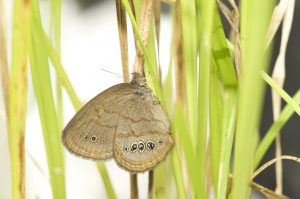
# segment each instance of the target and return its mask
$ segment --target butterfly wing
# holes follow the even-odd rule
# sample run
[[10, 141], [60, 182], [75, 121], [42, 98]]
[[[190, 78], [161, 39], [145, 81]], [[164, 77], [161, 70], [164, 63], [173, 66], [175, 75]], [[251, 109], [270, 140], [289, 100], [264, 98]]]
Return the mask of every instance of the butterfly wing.
[[172, 146], [172, 138], [170, 132], [170, 123], [161, 105], [153, 95], [150, 90], [140, 93], [135, 91], [132, 95], [128, 95], [126, 100], [122, 101], [128, 105], [124, 106], [124, 110], [119, 119], [115, 137], [114, 150], [114, 157], [119, 166], [131, 172], [143, 172], [151, 169], [159, 163], [166, 157]]
[[62, 140], [65, 147], [74, 154], [85, 158], [97, 160], [102, 160], [112, 158], [113, 154], [113, 145], [115, 137], [115, 132], [118, 124], [119, 114], [118, 104], [122, 104], [122, 97], [132, 93], [131, 87], [127, 84], [123, 83], [114, 86], [106, 90], [95, 97], [84, 106], [81, 109], [70, 121], [63, 131], [62, 136]]

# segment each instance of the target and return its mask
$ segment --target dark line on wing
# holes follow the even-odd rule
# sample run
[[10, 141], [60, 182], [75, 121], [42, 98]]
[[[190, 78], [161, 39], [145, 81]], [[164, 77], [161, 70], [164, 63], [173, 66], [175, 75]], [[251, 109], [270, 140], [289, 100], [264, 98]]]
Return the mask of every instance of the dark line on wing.
[[130, 136], [134, 136], [138, 137], [150, 134], [160, 134], [164, 136], [166, 136], [166, 134], [170, 136], [171, 136], [171, 133], [170, 132], [166, 132], [152, 131], [147, 131], [143, 132], [139, 132], [139, 133], [137, 136], [135, 132], [121, 132], [117, 134], [116, 133], [116, 138], [126, 138]]

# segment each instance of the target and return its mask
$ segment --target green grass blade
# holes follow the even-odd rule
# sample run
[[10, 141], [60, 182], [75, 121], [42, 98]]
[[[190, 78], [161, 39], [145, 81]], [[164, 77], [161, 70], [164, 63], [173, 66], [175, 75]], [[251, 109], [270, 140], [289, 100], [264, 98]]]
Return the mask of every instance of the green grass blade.
[[104, 164], [102, 163], [98, 163], [97, 166], [99, 172], [102, 178], [102, 180], [104, 184], [107, 195], [107, 198], [110, 199], [115, 199], [117, 198], [115, 194], [115, 192], [110, 180], [108, 173]]
[[233, 87], [231, 88], [226, 87], [224, 90], [224, 108], [222, 122], [223, 120], [222, 129], [222, 133], [223, 137], [221, 147], [220, 161], [219, 170], [219, 178], [218, 183], [217, 199], [225, 199], [226, 197], [227, 186], [229, 173], [230, 171], [230, 165], [231, 155], [235, 130], [236, 119], [237, 105], [237, 89]]
[[211, 51], [212, 23], [213, 21], [215, 4], [214, 1], [202, 1], [198, 0], [197, 2], [198, 18], [197, 23], [199, 31], [198, 32], [198, 39], [200, 52], [199, 55], [200, 58], [198, 70], [199, 71], [198, 78], [198, 116], [197, 114], [198, 122], [198, 129], [197, 152], [197, 162], [199, 166], [200, 176], [200, 198], [207, 198], [209, 193], [206, 193], [206, 152], [207, 132], [208, 128], [207, 126], [208, 122], [209, 94], [209, 85], [210, 69], [212, 66]]
[[28, 50], [28, 27], [30, 23], [30, 15], [26, 14], [30, 12], [30, 7], [23, 1], [19, 0], [15, 0], [13, 7], [13, 21], [12, 44], [12, 58], [11, 75], [9, 83], [8, 100], [8, 117], [7, 119], [9, 136], [8, 134], [10, 152], [12, 184], [12, 199], [18, 199], [25, 198], [25, 148], [24, 144], [25, 130], [25, 125], [27, 105], [27, 72]]
[[[154, 64], [149, 65], [148, 62], [145, 62], [144, 68], [146, 76], [146, 77], [148, 80], [148, 82], [147, 82], [151, 88], [154, 88], [155, 84], [153, 80], [151, 75], [153, 75], [158, 78], [153, 79], [158, 82], [157, 83], [159, 86], [161, 82], [158, 80], [160, 80], [159, 76], [157, 60], [156, 53], [155, 39], [153, 30], [153, 26], [150, 26], [149, 32], [149, 36], [146, 48], [147, 52], [148, 52], [149, 58], [152, 62]], [[152, 20], [151, 23], [153, 23]], [[151, 68], [152, 67], [154, 68]]]
[[63, 101], [62, 96], [63, 98], [62, 91], [62, 85], [60, 79], [57, 78], [56, 81], [56, 99], [57, 113], [58, 123], [59, 129], [61, 129], [62, 131], [63, 125]]
[[194, 1], [186, 0], [182, 0], [180, 3], [180, 9], [182, 26], [183, 46], [183, 53], [184, 73], [183, 77], [185, 77], [186, 101], [186, 104], [188, 116], [188, 128], [189, 130], [185, 133], [192, 135], [192, 140], [191, 145], [192, 143], [193, 148], [196, 148], [197, 138], [197, 52], [198, 48], [197, 31], [196, 10], [196, 6]]
[[173, 68], [172, 55], [170, 59], [170, 64], [168, 69], [167, 76], [164, 82], [163, 83], [163, 91], [164, 103], [166, 104], [167, 112], [168, 112], [170, 116], [172, 111], [173, 97], [172, 95], [173, 91], [173, 87], [172, 80], [173, 74], [172, 76]]
[[[78, 111], [82, 106], [82, 104], [71, 83], [60, 61], [59, 57], [57, 53], [53, 47], [50, 41], [44, 33], [44, 37], [45, 45], [47, 46], [47, 50], [50, 58], [56, 71], [57, 75], [62, 83], [62, 84], [66, 90], [72, 103], [74, 108]], [[97, 166], [103, 181], [107, 195], [109, 198], [114, 199], [115, 197], [115, 193], [111, 182], [109, 178], [108, 179], [108, 174], [104, 165], [100, 163]]]
[[171, 168], [172, 167], [172, 163], [171, 158], [168, 158], [172, 155], [170, 154], [169, 154], [165, 161], [164, 160], [163, 164], [159, 164], [154, 170], [154, 181], [153, 198], [158, 199], [162, 199], [169, 198], [174, 195], [171, 193], [173, 192], [172, 185], [173, 178], [172, 176], [173, 172]]
[[174, 175], [177, 191], [178, 198], [183, 199], [187, 198], [183, 181], [184, 181], [183, 178], [182, 169], [180, 163], [181, 165], [181, 159], [180, 161], [177, 149], [173, 149], [171, 153], [172, 159], [173, 169]]
[[78, 111], [82, 106], [82, 104], [73, 87], [62, 65], [60, 61], [59, 56], [53, 47], [50, 41], [44, 33], [44, 40], [46, 44], [47, 49], [51, 62], [52, 62], [57, 74], [61, 81], [69, 96], [74, 108]]
[[[52, 35], [51, 33], [54, 33], [55, 48], [60, 58], [61, 46], [61, 38], [60, 34], [61, 16], [61, 0], [51, 0], [50, 3], [51, 10], [50, 14], [50, 35]], [[62, 84], [59, 78], [56, 77], [56, 97], [57, 113], [59, 128], [62, 129], [63, 125], [63, 109], [62, 90]]]
[[192, 143], [191, 136], [186, 133], [188, 128], [188, 124], [187, 126], [186, 123], [184, 116], [184, 112], [183, 112], [181, 104], [177, 103], [175, 106], [174, 111], [174, 115], [172, 121], [173, 137], [174, 137], [176, 141], [174, 142], [179, 145], [178, 146], [182, 147], [182, 149], [186, 163], [186, 167], [188, 175], [189, 175], [190, 181], [192, 187], [193, 193], [192, 195], [196, 198], [200, 195], [199, 190], [200, 185], [199, 174], [199, 169], [195, 166], [196, 164], [196, 157], [195, 152], [191, 143]]
[[238, 83], [236, 71], [231, 57], [229, 48], [227, 44], [227, 42], [224, 31], [219, 14], [217, 8], [215, 8], [214, 13], [214, 19], [213, 23], [211, 41], [213, 58], [214, 58], [220, 78], [224, 86], [237, 86]]
[[50, 25], [50, 34], [53, 33], [54, 33], [54, 38], [55, 48], [57, 51], [58, 55], [60, 55], [61, 51], [61, 33], [60, 35], [61, 29], [61, 0], [51, 0], [50, 3], [51, 8]]
[[263, 79], [280, 95], [292, 108], [293, 106], [294, 111], [300, 116], [300, 107], [296, 101], [292, 99], [290, 95], [286, 94], [288, 93], [284, 91], [270, 76], [264, 72], [261, 73]]
[[[284, 108], [280, 114], [278, 118], [272, 125], [269, 129], [264, 137], [259, 144], [259, 145], [257, 148], [255, 155], [255, 168], [257, 168], [260, 162], [267, 150], [270, 146], [272, 142], [273, 142], [280, 131], [281, 129], [291, 117], [295, 110], [291, 104], [287, 104]], [[298, 104], [300, 104], [300, 91], [296, 91], [298, 92], [294, 95], [293, 100]]]
[[264, 85], [260, 75], [260, 71], [268, 69], [267, 64], [269, 56], [265, 52], [265, 40], [268, 23], [273, 5], [274, 1], [245, 0], [241, 2], [241, 39], [241, 51], [242, 59], [241, 78], [239, 86], [238, 107], [236, 132], [234, 161], [234, 177], [231, 198], [236, 199], [245, 198], [249, 198], [249, 184], [253, 170], [254, 158], [254, 151], [256, 147], [257, 131], [259, 127], [260, 115], [263, 97], [264, 95]]
[[218, 184], [219, 173], [220, 157], [221, 147], [222, 137], [222, 120], [219, 118], [222, 118], [223, 112], [223, 99], [221, 95], [221, 89], [219, 77], [215, 66], [213, 66], [210, 71], [210, 76], [209, 103], [209, 107], [210, 111], [209, 111], [210, 133], [210, 139], [209, 137], [210, 145], [209, 143], [210, 149], [210, 162], [213, 182], [215, 191], [217, 190]]
[[[221, 96], [221, 89], [220, 84], [222, 84], [225, 88], [229, 88], [237, 90], [237, 84], [238, 84], [236, 71], [231, 57], [230, 52], [225, 35], [217, 8], [215, 7], [213, 11], [214, 13], [212, 28], [211, 41], [211, 45], [214, 64], [212, 64], [210, 75], [210, 97], [209, 101], [210, 109], [210, 151], [211, 159], [212, 177], [216, 195], [217, 195], [218, 185], [221, 182], [218, 182], [219, 178], [220, 178], [219, 169], [220, 164], [230, 164], [230, 162], [225, 163], [220, 160], [221, 147], [217, 147], [221, 145], [223, 136], [221, 128], [222, 128], [222, 122], [224, 125], [228, 125], [229, 120], [224, 121], [220, 120], [223, 114], [222, 110], [223, 108], [223, 100]], [[231, 144], [232, 143], [227, 143], [226, 146]]]
[[62, 199], [66, 197], [65, 188], [64, 163], [63, 150], [61, 142], [59, 125], [55, 107], [51, 83], [51, 80], [48, 62], [48, 55], [44, 41], [44, 34], [42, 27], [38, 1], [34, 0], [32, 3], [33, 16], [32, 14], [31, 35], [30, 58], [32, 78], [34, 89], [37, 100], [44, 138], [44, 142], [47, 156], [48, 166], [50, 177], [50, 182], [52, 190], [53, 198]]
[[159, 82], [159, 81], [156, 64], [156, 59], [152, 60], [151, 61], [150, 54], [151, 54], [146, 48], [142, 40], [142, 39], [138, 26], [131, 9], [129, 4], [128, 0], [122, 0], [122, 2], [131, 21], [132, 26], [135, 33], [137, 37], [138, 41], [139, 44], [142, 49], [145, 59], [146, 64], [149, 71], [149, 77], [153, 78], [152, 79], [151, 82], [153, 83], [154, 91], [154, 92], [158, 98], [162, 103], [163, 99], [162, 92]]
[[[72, 103], [74, 108], [78, 111], [82, 106], [82, 104], [73, 87], [61, 63], [59, 59], [59, 57], [57, 53], [53, 47], [51, 43], [45, 34], [44, 35], [44, 40], [46, 44], [49, 55], [57, 74], [57, 75], [60, 79], [62, 83], [62, 84], [66, 90]], [[105, 167], [102, 163], [98, 163], [97, 166], [99, 172], [102, 178], [108, 198], [112, 199], [116, 198], [114, 190], [111, 182], [109, 178], [108, 179], [108, 174]]]

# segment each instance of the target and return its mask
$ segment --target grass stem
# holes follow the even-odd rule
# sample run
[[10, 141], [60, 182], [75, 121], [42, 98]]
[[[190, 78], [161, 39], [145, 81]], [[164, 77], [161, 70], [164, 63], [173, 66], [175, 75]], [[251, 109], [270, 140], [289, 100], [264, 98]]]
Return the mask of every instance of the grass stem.
[[153, 199], [154, 180], [154, 171], [152, 170], [149, 171], [149, 175], [148, 180], [149, 178], [148, 187], [148, 199]]
[[130, 174], [130, 198], [133, 199], [138, 199], [139, 197], [138, 190], [137, 175], [138, 174]]

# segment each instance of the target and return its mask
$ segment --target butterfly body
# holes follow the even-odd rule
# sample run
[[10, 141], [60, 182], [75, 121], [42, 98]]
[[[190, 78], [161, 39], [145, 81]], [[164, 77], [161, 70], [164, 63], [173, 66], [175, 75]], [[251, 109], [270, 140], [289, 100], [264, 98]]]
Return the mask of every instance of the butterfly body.
[[66, 148], [71, 152], [82, 157], [95, 160], [104, 160], [114, 158], [118, 165], [131, 172], [143, 172], [151, 169], [164, 159], [171, 148], [173, 144], [171, 136], [170, 123], [167, 116], [163, 110], [161, 105], [152, 93], [151, 89], [146, 86], [144, 80], [139, 75], [134, 75], [131, 83], [124, 83], [116, 85], [106, 90], [98, 95], [86, 104], [71, 120], [64, 130], [62, 136], [62, 140]]

